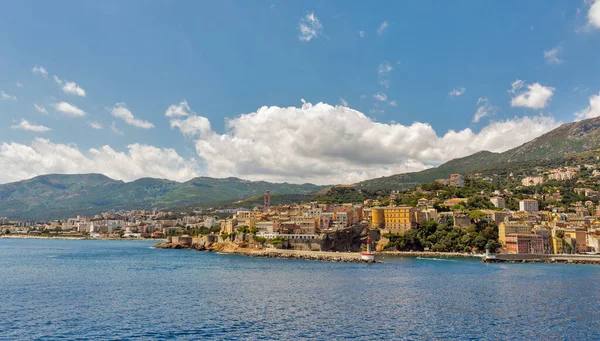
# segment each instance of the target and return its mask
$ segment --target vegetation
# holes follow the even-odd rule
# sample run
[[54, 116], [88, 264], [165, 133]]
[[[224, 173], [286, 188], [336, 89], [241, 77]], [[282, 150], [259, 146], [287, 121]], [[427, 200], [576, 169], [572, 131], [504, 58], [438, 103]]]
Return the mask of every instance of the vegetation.
[[465, 229], [457, 228], [453, 228], [450, 223], [444, 224], [440, 224], [436, 222], [430, 222], [420, 225], [416, 228], [410, 230], [403, 234], [388, 234], [384, 236], [390, 240], [388, 247], [392, 247], [400, 251], [424, 251], [427, 247], [430, 251], [439, 252], [459, 252], [484, 251], [487, 243], [490, 247], [490, 251], [494, 252], [501, 247], [498, 241], [498, 229], [496, 225], [487, 224], [487, 221], [480, 221]]
[[93, 215], [113, 209], [149, 209], [153, 207], [172, 208], [201, 203], [207, 204], [237, 200], [263, 194], [268, 189], [274, 194], [309, 194], [320, 190], [325, 187], [305, 183], [301, 185], [282, 183], [254, 182], [235, 178], [217, 179], [205, 177], [199, 177], [183, 183], [160, 179], [145, 178], [126, 183], [114, 180], [99, 174], [67, 175], [54, 175], [41, 176], [18, 182], [0, 185], [0, 216], [6, 216], [16, 219], [26, 219], [43, 220], [58, 219], [75, 215]]
[[363, 203], [367, 199], [375, 199], [382, 198], [390, 192], [383, 190], [364, 190], [351, 187], [332, 187], [324, 193], [322, 193], [314, 197], [314, 201], [321, 203], [331, 204], [354, 203]]

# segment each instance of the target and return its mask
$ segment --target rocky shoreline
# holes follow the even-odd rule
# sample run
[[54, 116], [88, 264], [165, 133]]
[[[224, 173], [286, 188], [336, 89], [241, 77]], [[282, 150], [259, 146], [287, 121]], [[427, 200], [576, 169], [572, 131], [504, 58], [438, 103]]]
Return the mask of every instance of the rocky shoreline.
[[251, 257], [308, 260], [337, 262], [358, 263], [381, 263], [381, 261], [373, 261], [363, 260], [360, 253], [354, 252], [334, 252], [314, 251], [275, 249], [255, 249], [244, 247], [232, 242], [225, 242], [221, 243], [213, 243], [209, 245], [201, 244], [169, 243], [156, 244], [154, 247], [160, 249], [188, 249], [200, 251], [205, 251], [216, 252], [226, 254], [237, 254]]
[[480, 258], [484, 255], [476, 255], [469, 253], [447, 252], [410, 251], [378, 251], [374, 254], [385, 256], [385, 255], [392, 256], [417, 257], [424, 257], [447, 258]]

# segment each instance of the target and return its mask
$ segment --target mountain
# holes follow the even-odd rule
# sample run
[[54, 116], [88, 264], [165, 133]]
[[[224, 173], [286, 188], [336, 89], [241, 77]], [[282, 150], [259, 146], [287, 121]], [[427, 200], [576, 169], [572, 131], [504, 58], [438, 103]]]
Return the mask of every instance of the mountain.
[[[111, 209], [176, 208], [189, 205], [222, 203], [243, 200], [239, 203], [250, 204], [262, 201], [259, 196], [269, 189], [275, 195], [282, 195], [276, 199], [286, 204], [296, 198], [308, 199], [327, 187], [308, 184], [271, 183], [260, 181], [249, 181], [236, 178], [217, 179], [206, 177], [199, 177], [182, 183], [161, 179], [145, 178], [130, 182], [117, 181], [100, 174], [79, 175], [45, 175], [18, 182], [0, 185], [0, 216], [6, 216], [12, 219], [47, 219], [62, 218], [75, 215], [92, 215]], [[363, 181], [352, 186], [358, 189], [401, 189], [447, 177], [453, 173], [468, 174], [478, 172], [486, 174], [507, 174], [515, 169], [532, 169], [538, 165], [558, 167], [575, 154], [578, 160], [597, 160], [600, 154], [585, 153], [600, 148], [600, 117], [577, 122], [567, 123], [520, 146], [501, 153], [483, 151], [447, 162], [437, 167], [417, 172], [400, 174]]]
[[499, 171], [505, 170], [515, 166], [531, 165], [537, 162], [551, 163], [559, 165], [564, 156], [594, 150], [600, 148], [600, 116], [582, 121], [563, 124], [557, 128], [517, 147], [501, 153], [495, 153], [487, 151], [482, 151], [465, 157], [452, 160], [437, 167], [424, 170], [419, 172], [405, 173], [363, 181], [355, 184], [355, 188], [372, 189], [400, 189], [434, 181], [440, 178], [446, 178], [453, 173], [469, 174], [475, 172], [481, 172], [492, 168]]
[[117, 181], [100, 174], [65, 175], [49, 174], [22, 181], [0, 185], [0, 217], [6, 216], [12, 219], [55, 219], [78, 215], [92, 215], [113, 209], [175, 208], [195, 204], [206, 204], [237, 200], [263, 194], [268, 188], [273, 194], [309, 194], [325, 187], [312, 184], [271, 183], [262, 181], [250, 181], [234, 178], [219, 179], [204, 177], [198, 177], [182, 183], [162, 179], [144, 178], [129, 182]]

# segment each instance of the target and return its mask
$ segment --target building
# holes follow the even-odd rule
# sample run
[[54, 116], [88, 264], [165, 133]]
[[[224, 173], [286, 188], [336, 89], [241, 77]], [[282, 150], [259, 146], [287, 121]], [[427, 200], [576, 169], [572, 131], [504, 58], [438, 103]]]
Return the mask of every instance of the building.
[[523, 212], [529, 212], [536, 213], [539, 211], [538, 202], [537, 200], [531, 199], [524, 199], [519, 202], [519, 210]]
[[490, 198], [491, 203], [496, 207], [501, 209], [505, 209], [506, 207], [506, 203], [504, 198], [499, 196], [495, 196]]
[[449, 178], [448, 185], [454, 187], [464, 187], [464, 179], [462, 175], [460, 174], [458, 174], [454, 173], [456, 174], [451, 174]]
[[508, 235], [517, 235], [515, 234], [527, 235], [531, 234], [531, 227], [525, 224], [505, 223], [504, 222], [499, 224], [498, 229], [499, 227], [499, 241], [502, 245], [506, 245], [506, 239]]
[[530, 177], [530, 176], [522, 179], [521, 184], [522, 182], [522, 186], [535, 186], [541, 184], [543, 184], [544, 180], [544, 178], [540, 176], [534, 177]]
[[564, 236], [565, 240], [569, 241], [569, 239], [574, 241], [575, 246], [577, 252], [587, 252], [588, 250], [587, 244], [588, 240], [587, 235], [587, 231], [582, 228], [573, 227], [564, 229]]
[[504, 245], [508, 253], [521, 254], [544, 254], [544, 244], [542, 235], [532, 234], [510, 234], [506, 236], [505, 244]]
[[396, 207], [377, 207], [372, 209], [372, 226], [382, 229], [382, 232], [387, 233], [403, 233], [417, 226], [417, 211], [415, 208], [408, 206], [398, 206]]
[[463, 204], [467, 202], [469, 200], [466, 198], [452, 198], [444, 201], [440, 206], [452, 207], [459, 204]]

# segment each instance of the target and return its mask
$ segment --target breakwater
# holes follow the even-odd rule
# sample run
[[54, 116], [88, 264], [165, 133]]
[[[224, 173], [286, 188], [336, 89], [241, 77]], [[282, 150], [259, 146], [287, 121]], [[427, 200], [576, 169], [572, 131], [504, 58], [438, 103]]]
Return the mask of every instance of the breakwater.
[[489, 263], [554, 263], [563, 264], [593, 264], [600, 265], [600, 255], [562, 254], [495, 254], [487, 257], [483, 257], [482, 260]]

